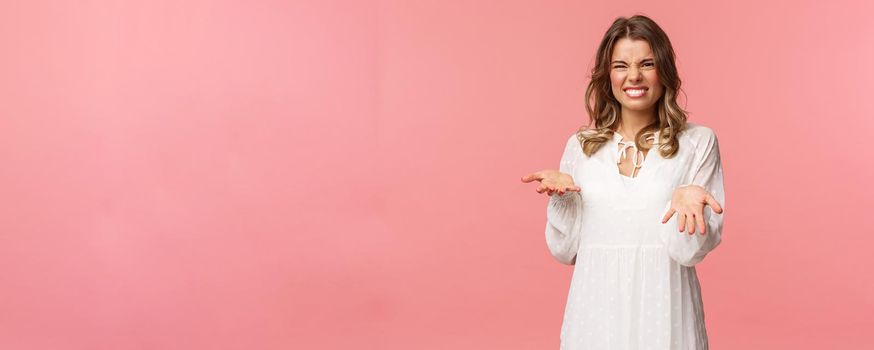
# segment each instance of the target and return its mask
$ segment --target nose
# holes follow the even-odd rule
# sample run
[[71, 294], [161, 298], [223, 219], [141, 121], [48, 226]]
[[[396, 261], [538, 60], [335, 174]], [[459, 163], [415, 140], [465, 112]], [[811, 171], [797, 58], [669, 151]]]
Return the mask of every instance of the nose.
[[639, 67], [632, 66], [629, 71], [628, 78], [629, 80], [634, 81], [638, 81], [641, 79], [642, 75], [641, 71]]

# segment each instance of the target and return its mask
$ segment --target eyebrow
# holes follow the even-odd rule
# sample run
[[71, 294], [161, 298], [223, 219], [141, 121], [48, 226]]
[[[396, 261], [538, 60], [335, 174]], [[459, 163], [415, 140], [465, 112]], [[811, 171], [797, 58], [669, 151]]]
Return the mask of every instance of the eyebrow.
[[[614, 60], [610, 63], [626, 63], [625, 61], [621, 60]], [[641, 62], [652, 61], [655, 59], [651, 58], [646, 58], [640, 61]]]

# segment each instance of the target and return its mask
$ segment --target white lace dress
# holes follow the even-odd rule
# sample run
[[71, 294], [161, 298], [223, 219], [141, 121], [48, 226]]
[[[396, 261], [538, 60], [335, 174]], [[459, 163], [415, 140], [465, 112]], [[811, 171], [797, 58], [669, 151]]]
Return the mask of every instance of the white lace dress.
[[[562, 264], [575, 264], [560, 334], [561, 350], [624, 350], [641, 349], [700, 350], [708, 348], [700, 289], [694, 266], [721, 242], [723, 215], [712, 213], [710, 206], [705, 207], [706, 234], [679, 232], [677, 213], [664, 225], [660, 220], [670, 207], [671, 195], [676, 187], [693, 184], [703, 186], [725, 208], [722, 168], [716, 135], [710, 128], [687, 122], [687, 129], [679, 134], [680, 149], [674, 158], [663, 158], [654, 146], [644, 158], [629, 141], [625, 147], [620, 134], [614, 133], [614, 138], [589, 157], [585, 155], [575, 133], [567, 141], [560, 165], [560, 171], [570, 174], [582, 191], [550, 196], [547, 208], [546, 242], [551, 255]], [[633, 148], [641, 166], [633, 179], [620, 174], [617, 163], [627, 147]]]

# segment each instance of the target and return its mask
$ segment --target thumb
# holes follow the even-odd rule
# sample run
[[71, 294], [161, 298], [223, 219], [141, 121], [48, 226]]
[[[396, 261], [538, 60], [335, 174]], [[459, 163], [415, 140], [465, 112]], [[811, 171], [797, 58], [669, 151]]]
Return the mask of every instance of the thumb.
[[521, 181], [526, 183], [541, 179], [543, 177], [541, 177], [539, 172], [534, 172], [536, 173], [533, 173], [522, 176]]
[[715, 213], [721, 214], [723, 212], [723, 208], [721, 206], [714, 197], [710, 194], [706, 197], [706, 203], [711, 206], [711, 207]]

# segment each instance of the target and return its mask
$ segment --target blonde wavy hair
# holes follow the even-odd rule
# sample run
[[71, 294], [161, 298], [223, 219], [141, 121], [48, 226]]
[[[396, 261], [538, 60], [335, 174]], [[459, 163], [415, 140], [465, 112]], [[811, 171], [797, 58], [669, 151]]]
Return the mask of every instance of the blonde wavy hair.
[[686, 128], [687, 113], [676, 101], [682, 83], [677, 72], [673, 48], [665, 32], [651, 19], [643, 15], [635, 15], [629, 18], [618, 17], [605, 33], [597, 51], [596, 62], [591, 74], [591, 79], [586, 91], [586, 106], [590, 123], [579, 128], [577, 136], [583, 146], [584, 153], [589, 157], [593, 154], [612, 138], [618, 127], [621, 116], [621, 104], [612, 94], [610, 77], [611, 61], [614, 45], [620, 39], [644, 40], [648, 42], [655, 56], [656, 70], [664, 87], [664, 93], [657, 102], [658, 120], [643, 128], [634, 138], [637, 147], [641, 150], [650, 150], [653, 145], [655, 131], [660, 131], [659, 150], [664, 158], [671, 158], [679, 151], [678, 134]]

